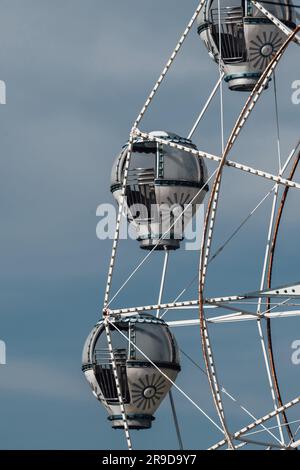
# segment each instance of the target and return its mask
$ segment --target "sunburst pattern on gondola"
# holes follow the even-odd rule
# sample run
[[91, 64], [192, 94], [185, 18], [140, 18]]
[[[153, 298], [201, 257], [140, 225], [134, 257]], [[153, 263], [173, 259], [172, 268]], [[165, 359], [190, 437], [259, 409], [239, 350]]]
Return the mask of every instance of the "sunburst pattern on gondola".
[[161, 398], [164, 394], [165, 384], [165, 379], [162, 377], [155, 374], [149, 375], [147, 373], [143, 379], [139, 378], [138, 383], [134, 383], [132, 387], [132, 396], [133, 402], [137, 407], [142, 409], [145, 411], [150, 410]]
[[255, 68], [257, 67], [262, 70], [267, 67], [268, 64], [272, 59], [283, 43], [282, 38], [279, 32], [275, 32], [271, 31], [268, 36], [266, 32], [262, 32], [262, 35], [257, 35], [255, 40], [250, 41], [251, 46], [249, 47], [250, 60]]
[[188, 204], [191, 199], [191, 195], [188, 193], [181, 192], [180, 197], [179, 197], [177, 193], [176, 194], [175, 192], [168, 197], [167, 196], [167, 200], [170, 205], [179, 205], [183, 206], [186, 204]]

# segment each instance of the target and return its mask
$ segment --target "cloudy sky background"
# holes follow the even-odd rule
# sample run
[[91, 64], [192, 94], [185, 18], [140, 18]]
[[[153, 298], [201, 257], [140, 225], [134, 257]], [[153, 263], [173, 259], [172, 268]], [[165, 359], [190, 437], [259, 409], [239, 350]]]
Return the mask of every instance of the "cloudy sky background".
[[[130, 127], [197, 4], [196, 0], [175, 1], [101, 0], [0, 0], [0, 78], [7, 83], [7, 105], [0, 107], [1, 137], [0, 205], [1, 209], [0, 338], [7, 343], [7, 366], [0, 366], [0, 448], [5, 449], [124, 449], [123, 433], [111, 430], [104, 411], [92, 396], [81, 372], [81, 351], [85, 339], [100, 313], [111, 246], [111, 242], [96, 239], [97, 205], [113, 201], [109, 192], [110, 169], [114, 158], [127, 138]], [[186, 136], [217, 79], [217, 68], [210, 60], [194, 29], [141, 126], [143, 130], [166, 129]], [[272, 410], [255, 323], [211, 328], [221, 383], [257, 416]], [[269, 200], [209, 270], [207, 294], [212, 295], [228, 294], [258, 289], [271, 200]], [[278, 172], [273, 91], [272, 85], [259, 103], [230, 157], [272, 172]], [[263, 180], [230, 169], [225, 171], [214, 249], [224, 240], [273, 185]], [[299, 107], [291, 103], [291, 83], [300, 77], [297, 46], [291, 46], [278, 69], [277, 78], [283, 156], [287, 155], [299, 137]], [[289, 200], [280, 239], [274, 282], [281, 283], [299, 280], [298, 232], [299, 214], [298, 193], [294, 190]], [[291, 342], [299, 338], [299, 320], [292, 319], [274, 326], [275, 343], [285, 398], [294, 398], [299, 390], [299, 367], [291, 365]], [[117, 299], [115, 306], [153, 303], [157, 299], [162, 259], [158, 252]], [[221, 437], [191, 405], [175, 393], [185, 448], [205, 448]], [[176, 439], [167, 399], [158, 413], [152, 430], [132, 434], [135, 448], [176, 448]], [[193, 277], [197, 269], [198, 253], [181, 250], [172, 256], [164, 300], [171, 300]], [[178, 384], [216, 420], [205, 377], [183, 358]], [[204, 150], [220, 154], [220, 131], [219, 102], [216, 98], [195, 137], [195, 143]], [[121, 242], [113, 293], [144, 255], [134, 241]], [[228, 135], [247, 95], [227, 91], [224, 86], [225, 130]], [[180, 346], [202, 365], [198, 328], [176, 332]], [[231, 430], [237, 429], [250, 419], [226, 400]], [[187, 294], [187, 298], [196, 297], [196, 287]], [[174, 318], [182, 318], [187, 312], [178, 312]]]

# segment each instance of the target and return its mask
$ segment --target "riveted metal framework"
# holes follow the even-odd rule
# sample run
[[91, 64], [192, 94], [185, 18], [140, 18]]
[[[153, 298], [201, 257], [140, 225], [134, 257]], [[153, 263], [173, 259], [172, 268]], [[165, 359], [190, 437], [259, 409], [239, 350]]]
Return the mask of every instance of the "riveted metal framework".
[[[84, 350], [83, 369], [96, 397], [104, 404], [111, 416], [112, 425], [124, 429], [129, 450], [133, 447], [130, 429], [149, 427], [153, 416], [152, 411], [146, 416], [136, 416], [128, 406], [133, 397], [126, 381], [126, 364], [137, 360], [149, 366], [156, 377], [164, 379], [165, 393], [172, 387], [193, 405], [223, 437], [209, 449], [213, 450], [223, 448], [236, 449], [252, 446], [264, 448], [296, 449], [300, 444], [299, 438], [288, 417], [289, 411], [300, 405], [300, 396], [285, 401], [276, 364], [271, 326], [272, 322], [300, 316], [300, 282], [296, 281], [287, 285], [273, 286], [272, 275], [280, 226], [289, 192], [299, 193], [300, 183], [293, 181], [300, 157], [299, 141], [282, 165], [278, 148], [280, 166], [277, 174], [251, 167], [228, 157], [255, 107], [267, 87], [290, 44], [300, 44], [300, 26], [295, 26], [295, 16], [292, 2], [227, 1], [209, 0], [201, 0], [196, 10], [132, 127], [128, 142], [117, 160], [113, 170], [112, 191], [117, 192], [119, 208], [103, 306], [103, 317], [89, 336]], [[208, 160], [216, 163], [216, 170], [209, 175], [197, 180], [197, 189], [188, 202], [189, 206], [210, 186], [202, 238], [198, 272], [191, 283], [198, 279], [198, 298], [186, 301], [181, 300], [189, 285], [173, 301], [163, 301], [170, 247], [165, 241], [167, 233], [160, 233], [152, 242], [147, 253], [113, 295], [111, 291], [122, 218], [126, 197], [136, 175], [131, 173], [135, 153], [146, 145], [156, 157], [155, 166], [144, 169], [138, 176], [146, 184], [165, 177], [161, 153], [162, 149], [175, 150], [203, 161]], [[219, 79], [186, 140], [173, 135], [146, 132], [140, 128], [142, 120], [198, 17], [198, 31], [204, 38], [210, 54], [221, 66]], [[210, 330], [214, 325], [256, 322], [273, 409], [261, 417], [257, 417], [222, 385], [219, 378], [219, 368], [214, 356], [214, 346]], [[208, 270], [211, 263], [235, 237], [266, 199], [272, 195], [273, 199], [259, 289], [212, 298], [206, 295]], [[179, 369], [178, 351], [175, 340], [167, 361], [160, 362], [146, 345], [138, 342], [135, 322], [142, 321], [168, 328], [162, 318], [170, 311], [198, 312], [198, 317], [167, 321], [170, 328], [200, 327], [202, 348], [205, 370], [189, 357], [207, 378], [218, 419], [212, 417], [175, 382], [176, 374], [169, 371]], [[214, 254], [212, 250], [220, 199], [226, 188], [222, 183], [225, 168], [275, 182], [272, 188]], [[250, 91], [220, 156], [198, 149], [189, 142], [225, 77], [232, 89], [243, 89]], [[165, 257], [158, 299], [150, 305], [113, 307], [114, 301], [133, 279], [158, 247], [164, 247]], [[225, 395], [248, 416], [250, 423], [237, 431], [232, 430], [224, 400]], [[267, 60], [250, 59], [248, 27], [263, 35], [265, 43], [260, 43], [260, 54], [266, 54]], [[231, 77], [228, 69], [258, 60], [256, 77], [245, 76], [250, 71], [243, 70], [244, 77]], [[184, 448], [176, 408], [176, 400], [170, 395], [171, 405], [179, 446]], [[270, 53], [269, 30], [276, 43]], [[106, 339], [107, 346], [100, 348], [98, 341], [100, 337]], [[115, 347], [115, 334], [122, 342], [123, 348]], [[275, 427], [267, 427], [272, 418], [278, 423]], [[111, 413], [112, 406], [118, 408], [118, 414]], [[265, 433], [263, 440], [256, 437], [258, 433]], [[264, 300], [267, 309], [261, 309]], [[284, 189], [280, 200], [280, 187]], [[265, 339], [264, 326], [268, 332]], [[157, 316], [148, 317], [149, 312]]]

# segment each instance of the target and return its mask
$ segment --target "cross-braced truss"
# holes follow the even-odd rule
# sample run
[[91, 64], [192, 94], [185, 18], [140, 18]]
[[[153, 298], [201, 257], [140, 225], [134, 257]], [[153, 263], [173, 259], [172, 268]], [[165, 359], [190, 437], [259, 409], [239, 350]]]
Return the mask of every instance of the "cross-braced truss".
[[[248, 445], [253, 445], [265, 448], [296, 449], [300, 444], [297, 436], [300, 426], [293, 432], [292, 425], [298, 424], [300, 420], [292, 423], [288, 420], [287, 411], [300, 404], [300, 396], [286, 403], [283, 402], [276, 367], [273, 348], [271, 321], [300, 316], [300, 282], [284, 286], [272, 287], [272, 274], [277, 240], [285, 204], [290, 190], [296, 191], [300, 189], [300, 183], [294, 182], [294, 175], [300, 159], [300, 146], [298, 141], [276, 175], [227, 158], [269, 81], [274, 74], [281, 59], [291, 43], [300, 44], [300, 25], [293, 31], [275, 17], [259, 2], [252, 0], [253, 4], [287, 36], [285, 42], [275, 54], [247, 99], [220, 156], [192, 149], [176, 143], [160, 139], [140, 129], [142, 120], [206, 2], [201, 0], [197, 8], [131, 129], [122, 185], [122, 195], [118, 213], [104, 301], [103, 312], [105, 320], [105, 329], [114, 371], [116, 371], [114, 354], [111, 344], [110, 332], [113, 327], [129, 342], [131, 342], [114, 323], [114, 318], [123, 315], [127, 316], [150, 311], [156, 312], [157, 316], [163, 317], [170, 311], [178, 310], [185, 313], [184, 319], [167, 321], [170, 327], [200, 327], [205, 370], [200, 367], [198, 363], [188, 358], [207, 376], [218, 417], [218, 422], [209, 416], [204, 409], [157, 367], [145, 353], [132, 344], [175, 388], [183, 396], [223, 435], [223, 439], [209, 448], [213, 450], [226, 446], [231, 449], [238, 449]], [[188, 286], [171, 302], [162, 302], [162, 298], [168, 262], [168, 254], [166, 251], [160, 291], [157, 303], [153, 305], [113, 308], [112, 303], [152, 255], [157, 245], [149, 252], [130, 274], [114, 295], [110, 296], [125, 200], [127, 180], [134, 140], [137, 137], [142, 140], [152, 141], [188, 152], [216, 163], [217, 167], [208, 180], [212, 186], [207, 207], [200, 254], [199, 271]], [[213, 325], [223, 323], [256, 322], [274, 409], [259, 419], [220, 384], [209, 328]], [[270, 195], [273, 199], [260, 287], [257, 292], [234, 293], [225, 297], [207, 298], [204, 293], [207, 281], [207, 272], [210, 264], [234, 238], [262, 204]], [[275, 183], [271, 189], [215, 253], [211, 253], [219, 201], [222, 194], [222, 179], [225, 168], [237, 170]], [[251, 420], [250, 424], [235, 432], [229, 427], [224, 402], [224, 396], [233, 401]], [[133, 445], [128, 425], [117, 373], [114, 373], [128, 448], [132, 449]], [[224, 74], [220, 67], [220, 76], [214, 88], [190, 133], [189, 138], [193, 135], [216, 93], [222, 85]], [[187, 301], [180, 300], [193, 282], [198, 279], [199, 298]], [[182, 441], [173, 398], [171, 397], [172, 410], [180, 448], [182, 448]], [[186, 318], [186, 311], [196, 311], [199, 315], [192, 318]], [[272, 419], [276, 420], [276, 426], [268, 426]], [[264, 334], [263, 321], [267, 328], [267, 339]], [[285, 187], [281, 199], [279, 191], [280, 187]], [[285, 174], [292, 162], [292, 169], [288, 175]], [[266, 306], [265, 310], [261, 309], [264, 301]], [[158, 243], [167, 234], [163, 234]]]

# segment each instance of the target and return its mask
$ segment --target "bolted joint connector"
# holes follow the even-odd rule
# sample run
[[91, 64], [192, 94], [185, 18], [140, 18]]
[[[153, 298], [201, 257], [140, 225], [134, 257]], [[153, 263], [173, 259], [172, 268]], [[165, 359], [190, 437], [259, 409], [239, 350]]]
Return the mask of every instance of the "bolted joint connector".
[[110, 316], [111, 312], [109, 308], [104, 308], [102, 312], [104, 318], [108, 318]]
[[140, 132], [138, 128], [137, 127], [133, 127], [131, 130], [130, 135], [130, 137], [136, 137], [140, 135]]

